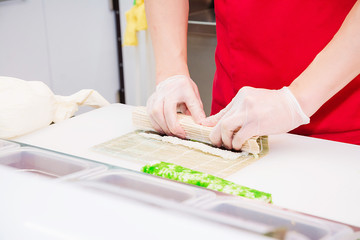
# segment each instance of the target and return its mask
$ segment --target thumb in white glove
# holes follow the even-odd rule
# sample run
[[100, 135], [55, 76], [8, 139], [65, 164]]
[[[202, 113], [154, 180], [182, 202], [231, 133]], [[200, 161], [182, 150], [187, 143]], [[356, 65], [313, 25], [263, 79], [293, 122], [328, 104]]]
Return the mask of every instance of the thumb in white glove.
[[287, 132], [303, 124], [309, 123], [310, 119], [305, 115], [296, 99], [289, 89], [285, 87], [279, 90], [271, 90], [248, 87], [243, 87], [226, 107], [217, 114], [206, 119], [201, 123], [206, 126], [215, 126], [210, 136], [212, 143], [219, 147], [222, 145], [229, 149], [239, 150], [245, 141], [253, 136], [257, 136], [283, 133]]
[[147, 111], [151, 122], [156, 131], [170, 135], [175, 135], [182, 138], [186, 138], [185, 132], [177, 120], [177, 111], [179, 110], [184, 113], [190, 115], [194, 118], [195, 122], [200, 123], [205, 117], [205, 115], [197, 86], [189, 77], [182, 75], [175, 75], [163, 81], [157, 85], [156, 90], [149, 98], [147, 102]]

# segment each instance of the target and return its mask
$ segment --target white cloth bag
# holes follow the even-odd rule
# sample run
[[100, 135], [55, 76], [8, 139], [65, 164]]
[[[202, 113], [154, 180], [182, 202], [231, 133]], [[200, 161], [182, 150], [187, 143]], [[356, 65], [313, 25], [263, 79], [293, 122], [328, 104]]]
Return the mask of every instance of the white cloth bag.
[[109, 102], [102, 97], [98, 92], [90, 89], [84, 89], [70, 96], [62, 96], [54, 95], [47, 85], [39, 81], [25, 81], [20, 79], [0, 76], [0, 138], [8, 139], [23, 135], [47, 126], [53, 122], [56, 123], [72, 117], [79, 107], [83, 105], [97, 108], [109, 105]]

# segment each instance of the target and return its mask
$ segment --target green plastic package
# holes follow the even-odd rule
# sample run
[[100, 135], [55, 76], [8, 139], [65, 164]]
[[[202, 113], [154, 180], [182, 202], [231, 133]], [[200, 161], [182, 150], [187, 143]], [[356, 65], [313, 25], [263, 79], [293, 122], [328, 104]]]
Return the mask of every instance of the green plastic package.
[[151, 165], [146, 165], [142, 168], [142, 172], [150, 174], [185, 183], [194, 185], [221, 192], [243, 197], [251, 199], [255, 199], [270, 203], [272, 202], [272, 198], [271, 194], [263, 192], [243, 186], [234, 183], [215, 176], [204, 173], [170, 163], [161, 162]]

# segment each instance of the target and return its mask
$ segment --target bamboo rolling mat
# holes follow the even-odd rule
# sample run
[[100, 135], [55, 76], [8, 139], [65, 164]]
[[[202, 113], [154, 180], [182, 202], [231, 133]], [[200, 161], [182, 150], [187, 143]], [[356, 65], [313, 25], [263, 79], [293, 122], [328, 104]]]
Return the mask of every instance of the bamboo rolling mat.
[[131, 161], [135, 161], [145, 165], [156, 161], [160, 161], [177, 164], [198, 171], [214, 175], [218, 177], [224, 178], [236, 172], [254, 162], [263, 156], [268, 152], [268, 137], [261, 137], [257, 139], [257, 141], [260, 147], [260, 153], [256, 156], [250, 154], [247, 156], [242, 156], [236, 159], [232, 160], [225, 159], [221, 157], [202, 152], [202, 151], [179, 145], [175, 145], [159, 140], [147, 138], [140, 135], [140, 131], [135, 131], [95, 146], [91, 149], [98, 152], [116, 157], [120, 159]]
[[[210, 134], [214, 127], [208, 127], [200, 125], [195, 123], [192, 117], [184, 114], [178, 113], [177, 116], [180, 125], [184, 130], [186, 134], [186, 138], [203, 142], [211, 144], [210, 138]], [[140, 106], [134, 109], [132, 116], [133, 125], [137, 127], [138, 129], [155, 131], [152, 126], [150, 119], [147, 112], [146, 107]], [[251, 153], [258, 154], [260, 150], [257, 140], [258, 137], [252, 137], [246, 141], [241, 148], [241, 150]]]

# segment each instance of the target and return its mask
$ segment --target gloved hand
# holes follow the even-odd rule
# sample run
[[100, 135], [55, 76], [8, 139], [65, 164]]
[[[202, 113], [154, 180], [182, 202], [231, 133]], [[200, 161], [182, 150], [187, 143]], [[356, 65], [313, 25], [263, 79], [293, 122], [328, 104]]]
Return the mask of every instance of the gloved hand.
[[180, 125], [177, 119], [177, 111], [179, 110], [185, 114], [191, 115], [197, 123], [205, 119], [205, 115], [197, 86], [189, 77], [182, 75], [175, 75], [161, 82], [157, 85], [156, 90], [149, 98], [147, 102], [147, 110], [152, 124], [156, 131], [170, 135], [175, 135], [182, 138], [186, 137], [184, 130]]
[[217, 114], [206, 119], [201, 123], [206, 126], [215, 126], [210, 136], [212, 143], [219, 147], [222, 145], [229, 149], [239, 150], [245, 141], [253, 136], [257, 136], [281, 133], [287, 132], [303, 124], [309, 123], [310, 119], [305, 115], [296, 99], [289, 89], [285, 87], [279, 90], [271, 90], [248, 87], [243, 87], [226, 107]]

